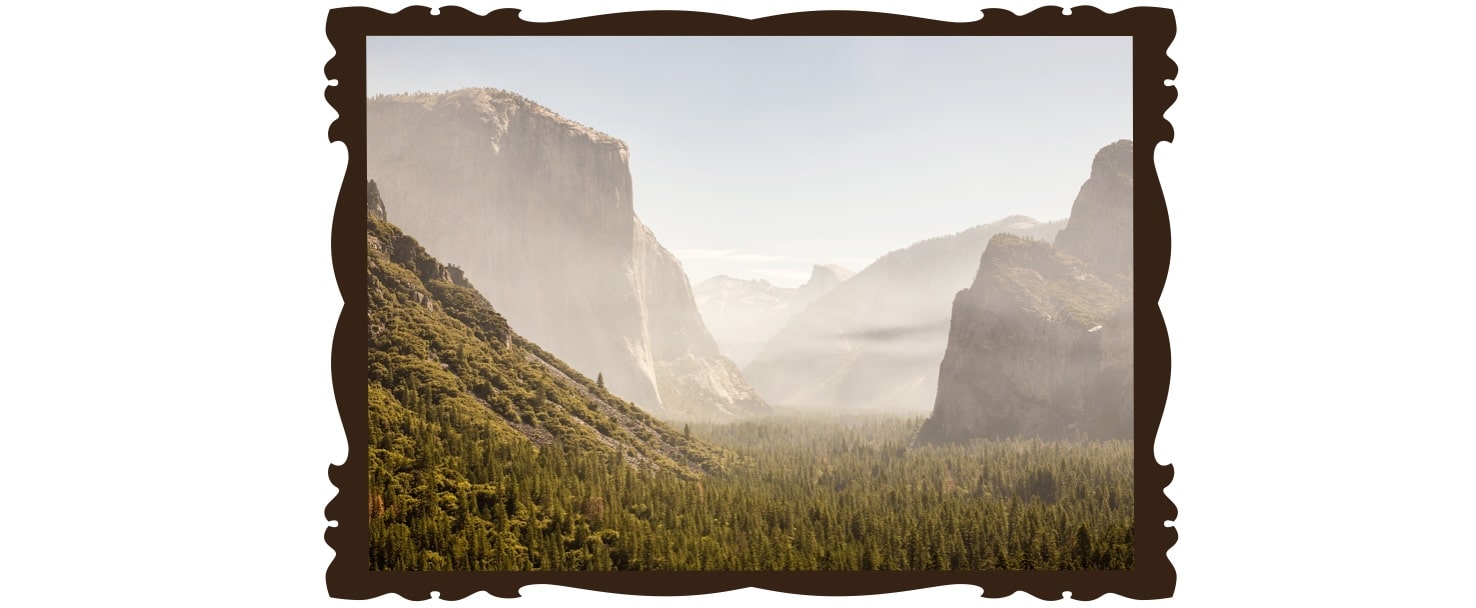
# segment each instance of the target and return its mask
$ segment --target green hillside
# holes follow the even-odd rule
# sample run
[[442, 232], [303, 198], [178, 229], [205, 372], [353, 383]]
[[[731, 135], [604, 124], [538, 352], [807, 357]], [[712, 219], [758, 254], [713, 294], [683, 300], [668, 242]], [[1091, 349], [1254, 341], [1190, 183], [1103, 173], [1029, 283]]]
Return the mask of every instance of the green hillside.
[[[503, 569], [588, 567], [593, 556], [608, 558], [613, 535], [597, 530], [600, 496], [567, 496], [566, 480], [573, 476], [587, 481], [637, 475], [650, 482], [677, 484], [723, 468], [733, 457], [722, 450], [688, 438], [613, 395], [510, 330], [507, 323], [455, 268], [440, 264], [407, 235], [371, 212], [368, 218], [368, 386], [371, 565], [380, 569]], [[371, 185], [371, 211], [379, 197]]]

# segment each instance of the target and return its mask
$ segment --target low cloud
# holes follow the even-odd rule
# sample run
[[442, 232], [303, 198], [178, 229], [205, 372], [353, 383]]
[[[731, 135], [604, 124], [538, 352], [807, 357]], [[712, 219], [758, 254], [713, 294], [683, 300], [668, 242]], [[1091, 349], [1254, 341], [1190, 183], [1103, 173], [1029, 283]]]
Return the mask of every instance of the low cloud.
[[871, 327], [852, 333], [848, 337], [853, 340], [877, 342], [888, 342], [892, 341], [910, 339], [916, 336], [947, 335], [950, 325], [950, 319], [944, 318], [915, 324]]

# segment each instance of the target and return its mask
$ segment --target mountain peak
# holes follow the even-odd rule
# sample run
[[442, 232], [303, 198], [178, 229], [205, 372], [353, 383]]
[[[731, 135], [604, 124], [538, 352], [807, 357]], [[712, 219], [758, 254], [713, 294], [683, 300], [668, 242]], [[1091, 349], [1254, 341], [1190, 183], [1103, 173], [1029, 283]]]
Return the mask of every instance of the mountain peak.
[[817, 264], [812, 267], [812, 272], [809, 280], [798, 288], [795, 294], [794, 303], [796, 310], [801, 310], [828, 293], [855, 274], [853, 271], [836, 264], [824, 265]]
[[1014, 214], [991, 223], [994, 226], [1002, 226], [1008, 228], [1013, 228], [1022, 229], [1032, 227], [1040, 224], [1040, 221], [1032, 217], [1019, 214]]
[[1124, 139], [1119, 140], [1100, 149], [1095, 156], [1092, 167], [1092, 178], [1105, 177], [1114, 177], [1125, 178], [1131, 183], [1133, 172], [1133, 140]]
[[1063, 252], [1089, 262], [1100, 274], [1132, 276], [1133, 268], [1133, 145], [1131, 140], [1119, 140], [1100, 149], [1093, 160], [1090, 176], [1082, 185], [1074, 202], [1067, 225], [1056, 237], [1054, 245]]
[[811, 276], [806, 285], [813, 284], [821, 285], [824, 284], [837, 284], [855, 275], [855, 272], [845, 267], [838, 264], [830, 264], [822, 265], [818, 264], [813, 266]]

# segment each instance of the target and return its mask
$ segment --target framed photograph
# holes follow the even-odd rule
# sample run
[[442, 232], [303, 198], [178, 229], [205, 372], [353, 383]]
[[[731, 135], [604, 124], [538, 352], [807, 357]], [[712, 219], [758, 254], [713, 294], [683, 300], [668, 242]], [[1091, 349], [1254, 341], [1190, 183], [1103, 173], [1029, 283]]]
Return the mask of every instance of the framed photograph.
[[480, 15], [454, 7], [412, 7], [396, 13], [353, 7], [330, 11], [326, 97], [339, 114], [327, 133], [350, 152], [332, 232], [333, 261], [344, 304], [333, 347], [333, 379], [350, 455], [328, 472], [339, 493], [327, 507], [328, 589], [334, 598], [515, 596], [523, 585], [550, 584], [628, 594], [692, 595], [750, 587], [810, 595], [876, 594], [952, 584], [976, 584], [987, 595], [1171, 597], [1175, 508], [1163, 493], [1173, 474], [1152, 455], [1170, 376], [1168, 335], [1157, 303], [1169, 266], [1169, 223], [1152, 153], [1173, 131], [1162, 115], [1174, 101], [1171, 10], [1046, 7], [1021, 15], [994, 9], [959, 23], [867, 12], [809, 12], [750, 19], [694, 12], [633, 12], [537, 24], [510, 8]]

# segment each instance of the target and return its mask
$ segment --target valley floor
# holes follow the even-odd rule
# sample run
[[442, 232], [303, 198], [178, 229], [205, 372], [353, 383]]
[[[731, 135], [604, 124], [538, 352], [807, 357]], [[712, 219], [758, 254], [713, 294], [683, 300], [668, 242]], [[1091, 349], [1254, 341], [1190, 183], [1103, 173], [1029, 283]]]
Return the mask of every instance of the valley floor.
[[923, 419], [865, 415], [838, 417], [783, 415], [734, 423], [688, 425], [690, 436], [733, 451], [723, 470], [692, 479], [669, 473], [640, 472], [611, 457], [586, 457], [511, 443], [494, 447], [480, 480], [451, 481], [437, 476], [371, 480], [371, 485], [399, 495], [371, 497], [371, 565], [377, 569], [436, 570], [839, 570], [1132, 569], [1133, 552], [1132, 442], [979, 441], [969, 445], [912, 447], [910, 441]]

